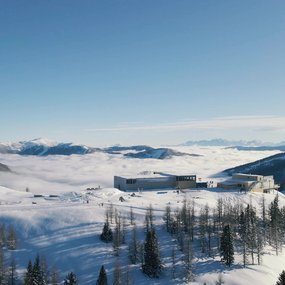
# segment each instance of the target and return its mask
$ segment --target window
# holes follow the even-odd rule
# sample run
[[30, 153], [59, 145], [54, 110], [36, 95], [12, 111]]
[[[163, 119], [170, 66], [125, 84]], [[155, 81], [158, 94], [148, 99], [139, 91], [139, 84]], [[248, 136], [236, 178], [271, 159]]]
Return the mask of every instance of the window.
[[136, 184], [136, 179], [126, 179], [126, 184]]
[[196, 181], [196, 176], [176, 176], [176, 181]]

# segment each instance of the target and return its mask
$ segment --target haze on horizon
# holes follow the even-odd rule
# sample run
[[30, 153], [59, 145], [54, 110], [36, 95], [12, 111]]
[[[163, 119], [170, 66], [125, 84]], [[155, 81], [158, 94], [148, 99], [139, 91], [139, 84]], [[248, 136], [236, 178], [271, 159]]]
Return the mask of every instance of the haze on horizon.
[[32, 1], [5, 0], [0, 3], [0, 99], [1, 141], [13, 141], [28, 140], [38, 137], [45, 137], [59, 141], [71, 141], [93, 145], [129, 144], [176, 144], [191, 140], [218, 138], [271, 141], [275, 142], [284, 141], [285, 135], [284, 97], [285, 51], [285, 2], [260, 0], [248, 1], [188, 1], [152, 0], [140, 1], [82, 1], [68, 0]]

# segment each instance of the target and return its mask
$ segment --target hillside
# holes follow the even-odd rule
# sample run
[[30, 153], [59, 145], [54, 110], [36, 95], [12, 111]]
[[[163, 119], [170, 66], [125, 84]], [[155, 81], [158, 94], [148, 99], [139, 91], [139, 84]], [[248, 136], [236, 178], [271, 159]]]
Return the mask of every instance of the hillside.
[[[166, 232], [163, 218], [164, 210], [167, 205], [174, 209], [182, 207], [184, 199], [195, 202], [196, 214], [207, 204], [211, 209], [216, 207], [218, 199], [224, 199], [234, 204], [241, 203], [245, 205], [250, 202], [258, 209], [262, 195], [254, 194], [243, 195], [232, 191], [223, 192], [213, 189], [186, 192], [178, 195], [175, 191], [162, 192], [152, 191], [140, 193], [133, 195], [111, 188], [99, 189], [91, 191], [65, 192], [57, 196], [52, 197], [43, 193], [43, 197], [34, 197], [32, 193], [27, 193], [6, 188], [0, 186], [1, 222], [7, 225], [13, 224], [17, 232], [20, 242], [17, 250], [12, 253], [16, 258], [18, 271], [24, 273], [29, 259], [34, 259], [38, 252], [45, 257], [47, 264], [51, 267], [56, 266], [61, 280], [71, 271], [75, 272], [81, 284], [90, 285], [95, 283], [101, 264], [105, 266], [110, 284], [112, 284], [115, 265], [117, 261], [112, 244], [103, 243], [99, 238], [102, 230], [106, 211], [112, 206], [122, 215], [126, 217], [125, 223], [126, 243], [121, 246], [119, 256], [123, 279], [128, 269], [133, 284], [143, 285], [152, 284], [170, 284], [174, 285], [185, 284], [201, 285], [205, 283], [210, 284], [215, 284], [221, 271], [225, 284], [234, 285], [248, 285], [257, 284], [261, 285], [274, 284], [278, 275], [283, 269], [284, 253], [276, 256], [270, 247], [266, 248], [262, 265], [248, 265], [243, 269], [242, 264], [242, 257], [236, 253], [234, 266], [229, 268], [220, 262], [220, 258], [215, 249], [211, 258], [201, 253], [198, 241], [193, 244], [195, 255], [193, 261], [193, 270], [195, 282], [187, 283], [183, 277], [183, 256], [172, 236]], [[154, 224], [157, 232], [161, 257], [163, 261], [163, 273], [159, 279], [150, 279], [142, 273], [140, 263], [128, 266], [128, 244], [132, 239], [132, 226], [129, 221], [130, 206], [132, 208], [137, 227], [137, 238], [140, 243], [144, 243], [145, 233], [144, 219], [145, 211], [152, 203], [154, 218]], [[176, 279], [171, 278], [172, 270], [171, 253], [174, 247], [176, 254]], [[266, 205], [270, 204], [275, 196], [268, 194], [265, 198]], [[285, 206], [285, 197], [280, 195], [280, 204]], [[119, 202], [120, 197], [124, 198], [125, 202]], [[116, 226], [112, 223], [112, 228]]]
[[[267, 157], [275, 152], [246, 152], [218, 147], [178, 147], [175, 151], [187, 153], [200, 153], [202, 156], [178, 156], [167, 159], [130, 159], [124, 156], [125, 153], [142, 151], [143, 147], [139, 151], [126, 149], [116, 149], [122, 153], [114, 155], [104, 152], [97, 152], [86, 155], [56, 156], [26, 156], [10, 154], [1, 154], [2, 163], [10, 166], [15, 172], [0, 172], [0, 184], [7, 187], [0, 187], [0, 224], [5, 224], [7, 229], [13, 224], [18, 236], [18, 245], [15, 251], [4, 249], [7, 265], [13, 255], [16, 261], [19, 277], [23, 276], [29, 259], [34, 260], [37, 253], [45, 257], [50, 270], [54, 266], [58, 268], [61, 281], [70, 270], [75, 272], [81, 284], [90, 285], [95, 283], [101, 264], [106, 267], [109, 284], [113, 284], [114, 269], [117, 261], [112, 244], [103, 243], [99, 238], [106, 218], [106, 212], [112, 205], [125, 220], [125, 244], [121, 244], [119, 257], [123, 278], [128, 271], [132, 279], [132, 285], [156, 285], [160, 284], [179, 285], [185, 284], [201, 285], [205, 282], [209, 285], [214, 285], [221, 273], [226, 285], [260, 285], [275, 284], [279, 274], [284, 268], [284, 251], [277, 256], [272, 248], [267, 245], [262, 256], [263, 261], [261, 265], [248, 265], [243, 269], [241, 254], [236, 240], [235, 264], [230, 269], [221, 263], [217, 245], [218, 236], [212, 233], [212, 254], [202, 253], [199, 238], [199, 217], [208, 204], [210, 217], [221, 199], [232, 206], [225, 206], [224, 213], [235, 213], [238, 206], [250, 203], [257, 209], [257, 214], [260, 215], [261, 194], [255, 193], [245, 194], [213, 188], [186, 191], [182, 192], [159, 190], [128, 193], [112, 188], [114, 175], [128, 174], [133, 175], [147, 171], [162, 171], [171, 173], [196, 174], [204, 180], [211, 179], [212, 174], [232, 165], [239, 165]], [[155, 217], [154, 224], [159, 242], [160, 254], [164, 267], [160, 279], [151, 279], [142, 274], [141, 263], [129, 265], [129, 244], [133, 239], [133, 227], [130, 223], [130, 210], [131, 206], [136, 221], [138, 243], [143, 244], [145, 237], [145, 213], [151, 203]], [[193, 266], [194, 282], [186, 282], [184, 278], [184, 257], [174, 235], [167, 233], [164, 219], [165, 207], [170, 206], [174, 215], [182, 208], [185, 198], [194, 208], [196, 217]], [[176, 277], [172, 280], [172, 252], [175, 248], [175, 259]], [[274, 199], [274, 194], [264, 195], [267, 208]], [[280, 193], [280, 206], [285, 206], [285, 197]], [[114, 220], [110, 227], [115, 230]]]
[[285, 153], [281, 153], [271, 156], [253, 162], [242, 165], [224, 170], [223, 173], [227, 173], [227, 174], [231, 175], [238, 172], [252, 174], [269, 175], [273, 175], [276, 182], [277, 183], [281, 185], [282, 189], [284, 189], [285, 183]]

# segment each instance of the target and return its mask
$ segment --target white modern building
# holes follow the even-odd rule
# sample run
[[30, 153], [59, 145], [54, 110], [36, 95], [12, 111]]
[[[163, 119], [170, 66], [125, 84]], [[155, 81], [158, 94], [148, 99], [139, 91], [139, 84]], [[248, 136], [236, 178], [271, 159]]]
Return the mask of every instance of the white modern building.
[[124, 191], [152, 190], [159, 189], [179, 189], [194, 188], [197, 186], [196, 179], [196, 175], [178, 175], [159, 172], [149, 172], [143, 175], [129, 176], [114, 176], [114, 188]]
[[267, 176], [248, 174], [237, 173], [232, 175], [232, 178], [229, 179], [223, 182], [218, 183], [217, 186], [218, 187], [225, 189], [238, 189], [241, 191], [249, 192], [247, 191], [258, 192], [268, 193], [272, 190], [278, 190], [279, 186], [279, 185], [275, 184], [273, 176]]

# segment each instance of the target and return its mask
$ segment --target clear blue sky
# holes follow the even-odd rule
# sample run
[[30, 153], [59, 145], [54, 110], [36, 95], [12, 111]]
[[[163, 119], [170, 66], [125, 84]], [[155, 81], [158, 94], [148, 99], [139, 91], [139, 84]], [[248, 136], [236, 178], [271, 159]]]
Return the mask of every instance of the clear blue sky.
[[72, 141], [96, 145], [120, 143], [124, 144], [145, 143], [170, 144], [192, 139], [202, 139], [220, 137], [232, 139], [258, 139], [270, 141], [285, 140], [285, 1], [251, 0], [207, 0], [65, 0], [0, 0], [0, 141], [11, 141], [45, 137], [60, 141]]

